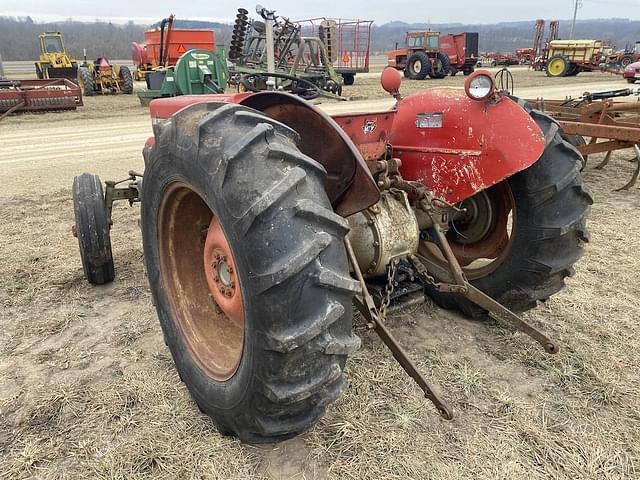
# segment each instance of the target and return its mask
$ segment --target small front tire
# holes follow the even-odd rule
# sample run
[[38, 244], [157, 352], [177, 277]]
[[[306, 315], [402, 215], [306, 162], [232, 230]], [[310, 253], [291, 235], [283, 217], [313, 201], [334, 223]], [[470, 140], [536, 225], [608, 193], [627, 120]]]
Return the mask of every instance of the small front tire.
[[93, 174], [85, 173], [74, 178], [72, 187], [75, 219], [74, 234], [78, 239], [81, 259], [85, 277], [90, 284], [101, 285], [113, 281], [115, 274], [110, 238], [110, 226], [108, 221], [102, 184], [99, 177]]

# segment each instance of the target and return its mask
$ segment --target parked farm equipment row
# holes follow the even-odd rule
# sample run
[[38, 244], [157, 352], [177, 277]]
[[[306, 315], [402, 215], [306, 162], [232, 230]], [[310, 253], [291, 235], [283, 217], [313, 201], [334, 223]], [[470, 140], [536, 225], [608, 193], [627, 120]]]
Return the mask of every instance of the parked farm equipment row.
[[400, 72], [389, 67], [382, 74], [382, 86], [398, 101], [390, 111], [329, 116], [299, 97], [276, 91], [248, 94], [187, 96], [155, 100], [150, 106], [154, 135], [144, 146], [145, 172], [131, 172], [123, 182], [106, 182], [106, 192], [97, 176], [86, 173], [75, 178], [73, 186], [75, 225], [85, 275], [90, 282], [103, 285], [115, 277], [110, 235], [112, 205], [117, 199], [140, 204], [145, 269], [163, 332], [179, 373], [199, 407], [214, 420], [220, 431], [251, 443], [281, 441], [301, 433], [314, 424], [347, 387], [343, 372], [347, 356], [361, 344], [352, 330], [353, 304], [446, 420], [454, 413], [437, 389], [423, 375], [384, 323], [389, 306], [429, 295], [439, 304], [479, 318], [488, 314], [508, 326], [527, 334], [550, 353], [558, 352], [558, 344], [518, 315], [560, 290], [588, 239], [586, 219], [592, 200], [579, 175], [580, 154], [565, 141], [552, 118], [497, 90], [490, 72], [477, 71], [466, 79], [465, 90], [423, 91], [402, 99]]
[[[613, 99], [635, 95], [640, 95], [640, 87], [633, 88], [594, 93], [586, 93], [580, 97], [563, 101], [538, 99], [528, 101], [533, 107], [550, 115], [557, 120], [570, 141], [571, 141], [586, 159], [588, 155], [607, 152], [604, 160], [594, 168], [603, 169], [609, 162], [613, 151], [632, 148], [634, 153], [636, 168], [629, 182], [618, 190], [627, 190], [634, 186], [640, 172], [640, 101], [626, 102], [617, 102]], [[584, 137], [589, 138], [589, 143], [585, 142]]]

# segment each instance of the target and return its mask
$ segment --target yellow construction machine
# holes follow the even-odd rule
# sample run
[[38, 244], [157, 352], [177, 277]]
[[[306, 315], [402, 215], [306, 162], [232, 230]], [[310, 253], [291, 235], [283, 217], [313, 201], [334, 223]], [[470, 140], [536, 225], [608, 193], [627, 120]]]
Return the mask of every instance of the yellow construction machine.
[[68, 54], [65, 48], [62, 34], [59, 32], [45, 32], [39, 35], [40, 50], [41, 52], [39, 60], [35, 62], [36, 72], [38, 79], [63, 78], [67, 78], [75, 81], [78, 74], [78, 65], [76, 60]]

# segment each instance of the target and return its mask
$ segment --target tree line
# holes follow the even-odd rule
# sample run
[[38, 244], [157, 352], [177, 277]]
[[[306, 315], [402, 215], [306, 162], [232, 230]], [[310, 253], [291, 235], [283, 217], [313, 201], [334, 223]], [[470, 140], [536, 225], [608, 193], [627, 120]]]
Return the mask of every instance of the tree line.
[[[131, 22], [121, 25], [98, 21], [91, 23], [73, 21], [38, 23], [29, 18], [0, 17], [0, 53], [5, 60], [36, 60], [39, 55], [38, 35], [45, 31], [59, 31], [63, 33], [68, 51], [76, 58], [82, 58], [84, 48], [89, 59], [103, 56], [114, 59], [128, 59], [131, 55], [131, 42], [143, 42], [143, 32], [152, 26]], [[438, 24], [392, 22], [372, 27], [371, 52], [382, 53], [393, 49], [396, 43], [402, 46], [407, 30], [431, 30], [446, 33], [458, 33], [466, 31], [480, 32], [480, 52], [494, 51], [509, 52], [532, 45], [534, 33], [534, 20], [527, 22], [513, 22], [488, 25]], [[626, 19], [579, 20], [576, 25], [575, 38], [590, 38], [603, 40], [622, 49], [640, 39], [640, 22]], [[218, 43], [229, 43], [232, 24], [184, 20], [177, 20], [176, 28], [209, 28], [215, 30]], [[560, 38], [569, 37], [570, 21], [560, 22]]]

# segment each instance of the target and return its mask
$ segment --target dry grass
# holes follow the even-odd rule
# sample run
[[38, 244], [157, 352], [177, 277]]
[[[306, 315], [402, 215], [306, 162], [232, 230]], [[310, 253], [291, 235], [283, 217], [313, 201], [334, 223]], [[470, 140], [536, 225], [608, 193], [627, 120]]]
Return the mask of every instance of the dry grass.
[[[495, 326], [476, 323], [428, 305], [395, 315], [389, 324], [423, 370], [439, 385], [457, 413], [452, 422], [442, 421], [376, 337], [358, 324], [364, 347], [349, 360], [347, 374], [352, 386], [310, 432], [285, 444], [256, 448], [219, 435], [206, 416], [200, 413], [178, 378], [151, 305], [142, 262], [136, 209], [116, 208], [113, 241], [118, 279], [113, 285], [96, 288], [84, 283], [75, 240], [68, 231], [73, 217], [69, 190], [44, 184], [42, 194], [0, 193], [0, 478], [79, 478], [96, 479], [195, 478], [486, 479], [627, 479], [640, 477], [640, 326], [640, 286], [637, 281], [640, 232], [638, 186], [632, 192], [614, 192], [631, 174], [631, 165], [621, 161], [618, 155], [604, 171], [586, 171], [596, 199], [591, 218], [592, 243], [565, 290], [526, 317], [544, 327], [563, 344], [559, 355], [547, 356], [525, 336]], [[126, 171], [126, 161], [113, 164]]]

